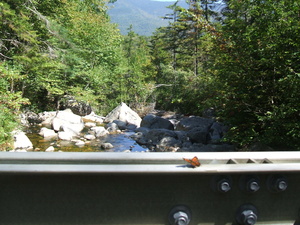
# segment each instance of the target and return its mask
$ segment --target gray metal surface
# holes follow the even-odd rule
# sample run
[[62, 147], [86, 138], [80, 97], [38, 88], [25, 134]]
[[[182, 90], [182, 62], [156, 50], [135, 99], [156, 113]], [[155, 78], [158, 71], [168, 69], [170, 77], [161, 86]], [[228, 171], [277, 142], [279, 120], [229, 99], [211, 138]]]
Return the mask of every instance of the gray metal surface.
[[[296, 172], [300, 171], [300, 152], [238, 152], [234, 153], [230, 152], [222, 153], [62, 153], [58, 152], [50, 153], [36, 153], [34, 152], [20, 153], [0, 152], [0, 173], [9, 173], [13, 172], [20, 173], [131, 173], [135, 174], [140, 173], [176, 173], [202, 173], [206, 174], [215, 173], [236, 173], [285, 172]], [[187, 165], [183, 158], [191, 158], [195, 156], [198, 157], [201, 163], [201, 167], [192, 168]]]
[[[25, 224], [36, 225], [73, 224], [87, 225], [98, 224], [111, 224], [134, 225], [140, 224], [165, 225], [169, 224], [169, 213], [176, 206], [187, 206], [191, 211], [190, 225], [236, 225], [236, 213], [241, 205], [250, 204], [257, 208], [257, 224], [276, 224], [287, 225], [298, 224], [300, 204], [300, 167], [299, 162], [300, 156], [299, 152], [219, 153], [76, 153], [4, 153], [0, 154], [0, 224], [8, 225]], [[288, 185], [284, 191], [277, 191], [269, 187], [273, 182], [271, 177], [285, 177]], [[248, 176], [257, 178], [260, 189], [254, 192], [247, 191], [243, 186]], [[230, 182], [230, 190], [224, 193], [218, 192], [214, 185], [217, 180], [228, 178]], [[188, 167], [182, 158], [192, 158], [198, 156], [202, 166], [195, 168]]]

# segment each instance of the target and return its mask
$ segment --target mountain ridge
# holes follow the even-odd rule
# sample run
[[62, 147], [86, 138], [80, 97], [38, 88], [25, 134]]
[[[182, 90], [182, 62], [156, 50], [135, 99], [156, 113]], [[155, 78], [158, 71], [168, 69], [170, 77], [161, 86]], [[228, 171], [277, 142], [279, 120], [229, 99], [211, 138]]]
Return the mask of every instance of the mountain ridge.
[[169, 22], [168, 20], [164, 20], [163, 17], [167, 14], [173, 12], [166, 7], [174, 4], [175, 0], [173, 2], [169, 1], [167, 2], [163, 1], [143, 0], [118, 0], [114, 3], [108, 6], [112, 8], [107, 10], [112, 22], [118, 24], [121, 33], [125, 36], [128, 32], [128, 28], [132, 25], [133, 31], [140, 35], [149, 36], [154, 32], [156, 28], [163, 26], [167, 26]]

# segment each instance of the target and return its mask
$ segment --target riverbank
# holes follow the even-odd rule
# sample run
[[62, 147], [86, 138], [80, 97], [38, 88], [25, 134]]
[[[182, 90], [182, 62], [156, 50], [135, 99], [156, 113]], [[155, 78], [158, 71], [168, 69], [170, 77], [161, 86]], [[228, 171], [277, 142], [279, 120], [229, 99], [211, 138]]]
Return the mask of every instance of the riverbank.
[[[85, 116], [80, 116], [75, 114], [69, 109], [59, 111], [45, 112], [37, 114], [31, 113], [22, 116], [22, 122], [25, 126], [27, 132], [22, 134], [20, 138], [25, 138], [21, 142], [18, 136], [15, 136], [15, 140], [19, 143], [27, 143], [25, 146], [16, 145], [13, 151], [44, 151], [48, 152], [57, 151], [65, 151], [69, 152], [78, 151], [96, 152], [101, 151], [130, 152], [134, 151], [143, 152], [147, 151], [152, 152], [228, 152], [236, 150], [234, 146], [227, 143], [223, 143], [222, 139], [228, 128], [224, 125], [213, 118], [205, 117], [177, 115], [171, 112], [153, 111], [142, 118], [130, 108], [126, 104], [122, 103], [108, 114], [106, 117], [99, 116], [93, 113]], [[27, 144], [29, 139], [31, 144]], [[28, 138], [26, 142], [24, 140]]]

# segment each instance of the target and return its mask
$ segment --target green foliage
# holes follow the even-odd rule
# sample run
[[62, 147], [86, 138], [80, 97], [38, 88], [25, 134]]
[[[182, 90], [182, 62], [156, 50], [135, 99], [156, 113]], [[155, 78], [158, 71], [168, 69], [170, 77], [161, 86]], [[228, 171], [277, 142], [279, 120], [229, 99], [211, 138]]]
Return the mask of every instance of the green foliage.
[[10, 144], [12, 140], [11, 133], [18, 125], [17, 121], [17, 117], [20, 110], [21, 106], [29, 103], [27, 99], [22, 98], [22, 92], [15, 92], [16, 86], [15, 88], [15, 83], [19, 80], [25, 79], [20, 75], [20, 71], [18, 69], [11, 66], [5, 63], [1, 63], [0, 66], [0, 150], [4, 150], [7, 148], [11, 147]]
[[157, 96], [158, 106], [168, 109], [176, 109], [186, 113], [200, 114], [203, 109], [210, 107], [216, 108], [219, 118], [228, 123], [231, 128], [226, 136], [226, 140], [237, 144], [241, 147], [246, 147], [253, 142], [262, 142], [272, 146], [276, 149], [284, 147], [300, 148], [299, 133], [300, 122], [299, 87], [299, 61], [300, 25], [299, 14], [300, 4], [293, 1], [278, 0], [274, 1], [241, 1], [237, 0], [227, 1], [226, 9], [221, 16], [209, 10], [208, 1], [190, 1], [190, 9], [183, 9], [175, 4], [170, 6], [173, 12], [169, 26], [158, 29], [152, 40], [152, 62], [157, 67], [156, 81], [160, 86], [157, 90]]
[[280, 0], [270, 1], [234, 0], [226, 1], [227, 7], [223, 15], [210, 10], [210, 4], [218, 1], [197, 0], [188, 1], [191, 6], [187, 9], [180, 7], [177, 2], [169, 7], [173, 12], [168, 26], [159, 28], [151, 38], [139, 36], [130, 27], [127, 35], [122, 36], [107, 14], [107, 0], [44, 0], [19, 0], [11, 1], [5, 0], [0, 2], [1, 21], [0, 26], [0, 126], [0, 145], [9, 142], [10, 131], [16, 126], [15, 117], [24, 105], [31, 103], [30, 107], [39, 110], [55, 110], [63, 95], [72, 95], [81, 100], [89, 102], [97, 113], [105, 114], [122, 101], [130, 105], [144, 105], [157, 101], [157, 106], [163, 109], [179, 111], [183, 113], [200, 115], [203, 110], [212, 107], [217, 110], [219, 118], [227, 122], [231, 128], [225, 139], [244, 147], [252, 142], [259, 141], [276, 147], [287, 146], [300, 149], [299, 101], [300, 94], [300, 22], [299, 18], [300, 4], [295, 1]]
[[12, 147], [11, 142], [12, 144], [12, 138], [11, 133], [18, 125], [16, 118], [9, 110], [2, 105], [0, 105], [0, 151], [2, 151], [8, 149]]
[[131, 105], [135, 103], [145, 104], [149, 101], [151, 101], [151, 95], [153, 91], [153, 87], [154, 85], [151, 77], [154, 71], [153, 72], [148, 44], [149, 44], [148, 38], [138, 35], [132, 31], [132, 26], [128, 30], [128, 34], [125, 36], [122, 44], [126, 60], [127, 69], [124, 73], [121, 78], [120, 77], [123, 92], [121, 101], [127, 103]]
[[205, 109], [217, 105], [212, 101], [216, 99], [217, 87], [216, 79], [210, 52], [213, 47], [212, 31], [214, 31], [214, 27], [207, 18], [210, 13], [201, 7], [200, 1], [191, 1], [189, 9], [179, 7], [177, 2], [169, 7], [173, 10], [173, 14], [168, 16], [172, 21], [169, 26], [158, 29], [152, 39], [152, 63], [156, 65], [157, 71], [156, 81], [161, 88], [157, 88], [157, 96], [158, 106], [171, 110], [178, 110], [183, 113], [199, 115]]
[[[13, 73], [9, 73], [12, 77], [3, 86], [8, 86], [16, 92], [20, 91], [22, 96], [30, 100], [32, 108], [40, 110], [56, 110], [62, 96], [71, 94], [80, 99], [89, 100], [97, 113], [105, 114], [122, 101], [129, 103], [136, 101], [146, 102], [151, 92], [147, 85], [146, 80], [149, 74], [142, 71], [146, 68], [151, 68], [147, 44], [147, 40], [137, 35], [123, 37], [115, 25], [111, 23], [107, 14], [106, 0], [88, 0], [84, 1], [78, 0], [73, 1], [67, 0], [43, 1], [27, 0], [22, 3], [18, 0], [13, 2], [9, 1], [0, 2], [2, 22], [0, 29], [4, 32], [0, 39], [1, 53], [1, 60], [19, 68], [19, 79], [13, 78]], [[129, 38], [138, 43], [128, 44]], [[128, 48], [130, 48], [130, 56], [127, 55]]]
[[299, 100], [299, 55], [300, 49], [299, 28], [300, 23], [298, 14], [300, 7], [299, 3], [288, 1], [229, 1], [229, 11], [222, 27], [222, 35], [218, 43], [220, 48], [216, 57], [220, 83], [224, 83], [222, 100], [225, 106], [222, 115], [226, 121], [233, 125], [230, 134], [230, 140], [246, 145], [251, 141], [261, 141], [279, 148], [283, 146], [290, 146], [299, 147]]

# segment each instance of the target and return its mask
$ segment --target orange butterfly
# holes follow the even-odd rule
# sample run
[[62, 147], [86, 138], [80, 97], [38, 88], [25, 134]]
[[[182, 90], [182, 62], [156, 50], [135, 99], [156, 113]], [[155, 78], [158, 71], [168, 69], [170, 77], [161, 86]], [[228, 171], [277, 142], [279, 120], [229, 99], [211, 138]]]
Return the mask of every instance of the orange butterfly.
[[193, 157], [192, 159], [188, 159], [184, 158], [182, 159], [189, 163], [195, 168], [195, 167], [199, 167], [201, 164], [199, 161], [197, 156]]

